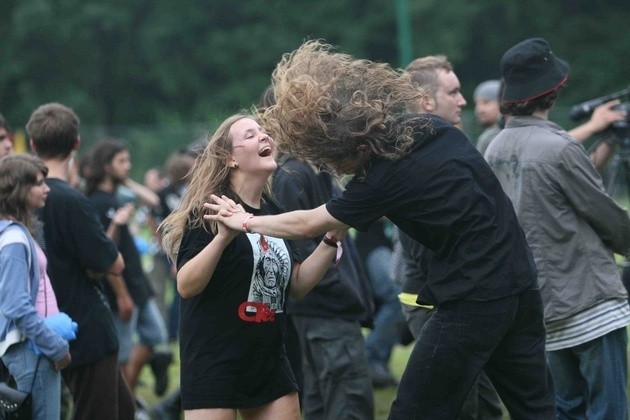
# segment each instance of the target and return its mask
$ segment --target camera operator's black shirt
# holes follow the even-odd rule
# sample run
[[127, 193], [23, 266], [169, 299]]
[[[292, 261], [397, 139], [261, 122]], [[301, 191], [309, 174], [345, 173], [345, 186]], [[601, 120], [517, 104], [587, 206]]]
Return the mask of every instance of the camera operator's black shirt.
[[402, 230], [435, 253], [429, 264], [427, 282], [419, 292], [418, 303], [438, 305], [444, 302], [458, 299], [484, 301], [516, 294], [532, 286], [536, 280], [536, 269], [523, 232], [519, 225], [512, 205], [494, 174], [481, 155], [461, 131], [437, 117], [431, 115], [428, 126], [422, 119], [400, 120], [400, 124], [413, 124], [416, 133], [414, 141], [408, 153], [396, 160], [372, 159], [363, 180], [350, 180], [343, 195], [329, 201], [326, 206], [332, 216], [361, 231], [367, 230], [370, 224], [385, 215]]

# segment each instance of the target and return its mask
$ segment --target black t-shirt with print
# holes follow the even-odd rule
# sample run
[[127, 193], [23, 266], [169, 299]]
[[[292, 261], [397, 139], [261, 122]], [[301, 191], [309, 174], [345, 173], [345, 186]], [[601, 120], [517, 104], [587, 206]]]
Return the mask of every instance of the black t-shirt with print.
[[105, 235], [94, 206], [82, 193], [71, 187], [64, 181], [49, 177], [46, 182], [50, 188], [45, 206], [39, 214], [39, 220], [43, 223], [44, 241], [42, 248], [46, 251], [48, 262], [48, 273], [57, 299], [59, 310], [68, 314], [78, 325], [77, 339], [69, 342], [73, 367], [95, 362], [118, 350], [118, 339], [111, 312], [99, 281], [88, 278], [86, 270], [103, 273], [107, 271], [117, 258], [118, 252], [113, 242]]
[[[257, 407], [297, 389], [295, 380], [287, 361], [283, 343], [284, 311], [293, 259], [288, 243], [281, 239], [243, 232], [236, 237], [224, 251], [212, 277], [203, 291], [194, 297], [182, 300], [180, 314], [181, 384], [183, 409], [220, 407]], [[178, 269], [200, 252], [212, 240], [212, 234], [200, 227], [186, 230], [181, 241], [177, 263]], [[281, 209], [268, 198], [261, 210], [245, 208], [253, 214], [276, 214]]]
[[177, 208], [186, 189], [186, 185], [175, 186], [171, 184], [158, 191], [158, 196], [160, 200], [160, 205], [151, 208], [152, 213], [156, 218], [159, 224], [172, 212]]
[[[149, 298], [154, 295], [147, 277], [143, 270], [140, 255], [130, 231], [128, 225], [123, 225], [118, 227], [117, 247], [123, 257], [125, 264], [125, 268], [123, 272], [123, 277], [127, 286], [130, 295], [136, 306], [141, 306], [145, 304]], [[99, 214], [104, 229], [108, 228], [117, 210], [120, 206], [119, 202], [115, 195], [102, 190], [98, 190], [89, 195], [89, 199], [94, 203]], [[105, 289], [113, 311], [117, 311], [116, 298], [111, 286], [107, 283]]]
[[427, 126], [417, 120], [399, 122], [414, 124], [415, 140], [408, 153], [397, 160], [373, 159], [363, 180], [354, 179], [347, 184], [344, 194], [327, 203], [327, 209], [333, 217], [363, 232], [381, 216], [386, 216], [403, 231], [435, 253], [428, 268], [428, 281], [420, 290], [418, 302], [437, 305], [443, 302], [460, 299], [482, 301], [495, 299], [519, 293], [534, 284], [536, 277], [535, 265], [511, 203], [487, 163], [461, 131], [437, 117], [431, 116]]

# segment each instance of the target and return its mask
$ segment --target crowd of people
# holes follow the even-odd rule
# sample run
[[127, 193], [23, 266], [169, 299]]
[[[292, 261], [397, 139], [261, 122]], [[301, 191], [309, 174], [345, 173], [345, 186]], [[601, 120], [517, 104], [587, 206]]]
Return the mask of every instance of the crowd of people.
[[[615, 136], [606, 136], [587, 152], [582, 144], [628, 116], [611, 101], [598, 107], [587, 122], [567, 132], [548, 117], [569, 77], [569, 67], [542, 38], [530, 38], [511, 47], [501, 59], [499, 77], [479, 83], [473, 94], [475, 115], [483, 131], [478, 140], [466, 137], [460, 116], [467, 103], [453, 66], [445, 55], [421, 56], [402, 69], [336, 52], [322, 41], [308, 41], [277, 63], [270, 86], [250, 113], [230, 115], [203, 144], [174, 151], [162, 168], [148, 170], [144, 184], [130, 178], [132, 157], [123, 141], [103, 138], [80, 154], [79, 116], [69, 106], [49, 102], [34, 110], [26, 126], [31, 153], [13, 154], [8, 123], [0, 116], [0, 349], [4, 378], [33, 397], [33, 419], [51, 419], [66, 415], [78, 419], [177, 419], [183, 413], [187, 419], [373, 419], [375, 387], [393, 387], [397, 391], [389, 419], [501, 419], [507, 413], [515, 419], [627, 419], [627, 327], [630, 323], [630, 304], [614, 254], [630, 256], [630, 216], [606, 192], [599, 173], [615, 150]], [[180, 386], [151, 408], [135, 395], [143, 367], [152, 368], [156, 396], [165, 396], [173, 346], [179, 345]], [[154, 235], [153, 275], [146, 270], [136, 229], [139, 222]], [[389, 367], [393, 347], [414, 342], [403, 376], [396, 379]], [[64, 403], [63, 388], [72, 396], [70, 407]]]

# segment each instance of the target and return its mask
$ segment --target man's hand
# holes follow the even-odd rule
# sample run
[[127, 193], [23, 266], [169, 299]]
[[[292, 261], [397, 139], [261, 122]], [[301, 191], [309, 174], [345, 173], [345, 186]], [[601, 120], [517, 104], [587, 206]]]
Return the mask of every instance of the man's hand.
[[127, 225], [132, 216], [134, 212], [134, 208], [133, 204], [129, 203], [124, 206], [119, 208], [112, 219], [112, 223], [118, 226]]
[[204, 219], [222, 223], [229, 228], [238, 231], [243, 231], [243, 222], [252, 215], [245, 212], [243, 207], [225, 196], [219, 197], [215, 195], [211, 195], [212, 203], [205, 203], [204, 208], [212, 210], [215, 214], [204, 215]]
[[625, 111], [611, 109], [615, 106], [620, 104], [620, 100], [614, 100], [605, 103], [597, 107], [593, 112], [590, 119], [587, 122], [568, 131], [570, 135], [580, 142], [583, 143], [592, 136], [605, 130], [613, 123], [619, 121], [623, 121], [627, 116]]
[[614, 110], [613, 107], [620, 104], [620, 100], [614, 100], [603, 104], [596, 108], [591, 116], [590, 121], [595, 132], [599, 132], [609, 127], [612, 123], [625, 120], [626, 116], [626, 112], [621, 110]]

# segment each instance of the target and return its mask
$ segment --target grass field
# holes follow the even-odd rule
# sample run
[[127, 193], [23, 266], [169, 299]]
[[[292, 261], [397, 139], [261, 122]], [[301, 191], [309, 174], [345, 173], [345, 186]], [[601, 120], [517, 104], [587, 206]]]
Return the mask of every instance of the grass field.
[[[389, 413], [390, 407], [396, 396], [396, 388], [387, 388], [385, 389], [376, 389], [374, 393], [375, 405], [375, 420], [386, 420]], [[393, 352], [390, 366], [392, 372], [397, 379], [400, 379], [406, 365], [410, 353], [412, 349], [412, 345], [403, 347], [399, 346], [395, 347]], [[152, 391], [153, 382], [153, 378], [148, 367], [142, 371], [141, 380], [146, 385], [138, 387], [138, 395], [148, 403], [155, 403], [158, 399]], [[170, 368], [170, 376], [171, 380], [167, 394], [176, 389], [179, 384], [179, 360], [176, 347], [174, 350], [176, 354], [175, 361]], [[504, 408], [504, 420], [509, 418], [507, 411]]]
[[[396, 392], [396, 388], [388, 388], [384, 389], [377, 389], [374, 394], [375, 404], [375, 420], [383, 420], [387, 418], [391, 404], [395, 398]], [[145, 367], [142, 372], [141, 377], [142, 384], [138, 386], [137, 391], [138, 396], [149, 404], [156, 403], [159, 399], [153, 392], [153, 384], [154, 380], [149, 368]], [[391, 369], [394, 375], [399, 379], [406, 365], [412, 346], [410, 345], [405, 347], [397, 346], [393, 351], [391, 363]], [[169, 373], [171, 378], [166, 395], [178, 388], [179, 382], [179, 360], [176, 345], [173, 349], [175, 353], [175, 362], [171, 364]]]

